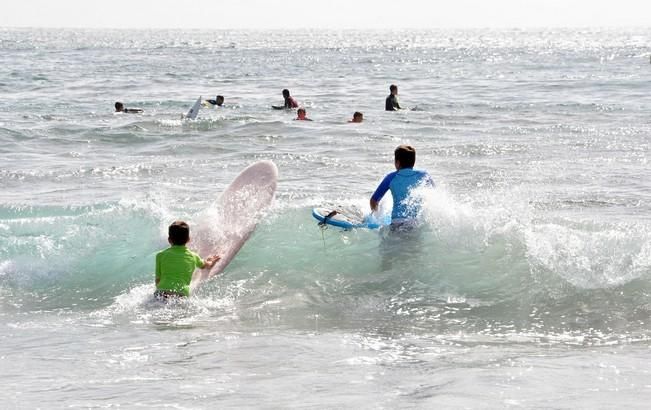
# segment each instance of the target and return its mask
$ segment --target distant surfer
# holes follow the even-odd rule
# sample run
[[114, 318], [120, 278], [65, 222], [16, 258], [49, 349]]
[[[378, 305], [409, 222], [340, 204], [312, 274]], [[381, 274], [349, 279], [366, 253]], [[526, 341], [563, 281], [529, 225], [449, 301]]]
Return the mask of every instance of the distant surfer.
[[308, 121], [312, 121], [311, 119], [307, 118], [306, 114], [306, 110], [303, 108], [299, 108], [297, 111], [297, 118], [294, 120]]
[[287, 89], [283, 89], [282, 94], [284, 98], [284, 105], [282, 106], [271, 106], [275, 109], [291, 109], [298, 108], [299, 106], [298, 102], [292, 97], [291, 98], [290, 91]]
[[390, 190], [393, 198], [393, 206], [391, 223], [392, 227], [407, 226], [413, 225], [420, 212], [420, 203], [410, 197], [413, 189], [419, 186], [425, 186], [434, 187], [434, 183], [429, 174], [425, 171], [413, 169], [416, 157], [416, 152], [414, 148], [408, 145], [399, 145], [394, 152], [394, 164], [397, 171], [387, 174], [370, 199], [370, 207], [373, 212], [377, 211], [379, 203], [388, 190]]
[[224, 97], [222, 95], [218, 95], [214, 98], [216, 99], [210, 99], [206, 100], [206, 103], [211, 104], [211, 105], [220, 107], [223, 105], [224, 101]]
[[385, 103], [385, 111], [396, 111], [401, 109], [398, 98], [398, 88], [395, 84], [391, 84], [393, 85], [390, 85], [390, 93], [388, 97], [386, 98]]
[[220, 260], [220, 256], [215, 255], [208, 257], [205, 261], [196, 254], [188, 249], [185, 245], [190, 241], [189, 226], [186, 222], [180, 221], [175, 221], [168, 227], [168, 240], [170, 247], [157, 253], [156, 257], [155, 276], [155, 284], [156, 286], [155, 297], [165, 300], [170, 297], [181, 297], [190, 295], [190, 285], [195, 268], [208, 269], [212, 268], [216, 262]]
[[115, 105], [115, 112], [134, 113], [142, 113], [144, 109], [136, 108], [125, 108], [122, 102], [116, 102]]
[[358, 111], [353, 114], [353, 118], [347, 122], [351, 123], [359, 123], [363, 122], [363, 113], [362, 113]]

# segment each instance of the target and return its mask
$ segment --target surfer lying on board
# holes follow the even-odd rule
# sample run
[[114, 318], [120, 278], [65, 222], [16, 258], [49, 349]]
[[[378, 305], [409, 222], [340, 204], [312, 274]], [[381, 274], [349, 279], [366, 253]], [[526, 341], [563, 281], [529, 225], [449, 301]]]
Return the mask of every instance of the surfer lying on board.
[[125, 108], [122, 102], [116, 102], [115, 105], [115, 112], [134, 113], [142, 113], [143, 111], [142, 109], [138, 108]]
[[391, 226], [395, 227], [413, 224], [420, 213], [421, 204], [416, 200], [410, 198], [411, 191], [416, 187], [422, 185], [434, 188], [434, 183], [428, 172], [412, 169], [415, 163], [416, 155], [415, 149], [408, 145], [399, 145], [394, 152], [394, 164], [397, 171], [387, 174], [370, 199], [370, 206], [373, 213], [377, 210], [380, 201], [387, 191], [390, 190], [393, 198], [393, 204]]
[[170, 247], [157, 253], [156, 257], [155, 280], [156, 287], [155, 296], [160, 299], [166, 299], [170, 297], [174, 297], [189, 296], [191, 279], [195, 268], [208, 269], [212, 268], [216, 262], [220, 260], [220, 256], [214, 255], [209, 257], [204, 261], [196, 254], [188, 249], [185, 245], [190, 241], [189, 230], [189, 226], [186, 222], [180, 221], [175, 221], [168, 227], [168, 240]]
[[290, 93], [288, 89], [283, 89], [282, 94], [284, 98], [284, 105], [282, 106], [272, 106], [272, 108], [277, 109], [289, 109], [298, 108], [299, 104], [298, 103], [294, 98], [290, 96]]
[[205, 101], [205, 102], [214, 106], [218, 106], [220, 107], [223, 105], [224, 101], [224, 97], [221, 95], [217, 95], [215, 99], [209, 99]]
[[303, 108], [299, 108], [297, 111], [297, 118], [294, 120], [311, 121], [312, 121], [311, 119], [307, 118], [306, 114], [306, 110]]

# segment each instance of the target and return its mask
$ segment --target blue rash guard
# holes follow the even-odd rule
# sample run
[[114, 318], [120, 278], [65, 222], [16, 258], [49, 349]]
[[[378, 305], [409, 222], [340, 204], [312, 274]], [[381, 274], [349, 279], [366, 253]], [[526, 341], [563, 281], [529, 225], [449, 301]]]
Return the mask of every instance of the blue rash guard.
[[421, 184], [427, 186], [434, 187], [434, 182], [426, 171], [415, 170], [412, 168], [403, 168], [385, 176], [385, 177], [372, 196], [373, 200], [379, 202], [389, 189], [393, 198], [392, 222], [401, 222], [416, 218], [420, 211], [420, 205], [415, 203], [409, 203], [409, 197], [412, 189]]

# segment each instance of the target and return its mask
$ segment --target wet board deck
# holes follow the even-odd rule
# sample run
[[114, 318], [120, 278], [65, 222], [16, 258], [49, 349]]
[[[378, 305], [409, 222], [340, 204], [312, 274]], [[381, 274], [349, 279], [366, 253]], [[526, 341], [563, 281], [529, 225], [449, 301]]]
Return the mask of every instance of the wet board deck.
[[270, 161], [261, 161], [251, 165], [240, 173], [220, 196], [215, 207], [216, 212], [212, 217], [211, 224], [202, 226], [193, 239], [193, 243], [200, 256], [204, 258], [217, 253], [221, 258], [210, 271], [198, 269], [194, 272], [191, 285], [192, 289], [223, 271], [233, 259], [254, 231], [258, 223], [265, 215], [266, 211], [273, 201], [277, 185], [278, 171], [276, 165]]

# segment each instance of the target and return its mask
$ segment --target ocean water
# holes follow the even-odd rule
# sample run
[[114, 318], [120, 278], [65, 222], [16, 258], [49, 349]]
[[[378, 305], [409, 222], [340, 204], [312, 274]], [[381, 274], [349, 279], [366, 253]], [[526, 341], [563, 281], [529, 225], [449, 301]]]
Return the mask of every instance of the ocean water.
[[[649, 164], [651, 121], [650, 29], [378, 31], [123, 31], [0, 29], [0, 396], [3, 408], [557, 408], [647, 408], [651, 395], [651, 168]], [[185, 219], [194, 227], [211, 227], [210, 213], [219, 194], [244, 167], [263, 158], [278, 165], [280, 177], [275, 203], [228, 269], [184, 302], [162, 305], [152, 301], [154, 253], [166, 246], [166, 228], [173, 219]], [[405, 142], [417, 149], [417, 167], [429, 170], [438, 187], [424, 196], [423, 225], [417, 236], [401, 238], [375, 231], [320, 230], [309, 212], [314, 206], [335, 205], [365, 210], [374, 187], [392, 168], [392, 149]], [[282, 102], [281, 90], [288, 87], [314, 122], [293, 122], [294, 114], [269, 109]], [[199, 95], [212, 99], [217, 93], [226, 96], [226, 107], [203, 109], [195, 122], [180, 119]], [[385, 113], [383, 103], [391, 83], [398, 84], [403, 112]], [[113, 114], [114, 101], [146, 110], [142, 115]], [[355, 110], [364, 112], [363, 124], [347, 124]]]

